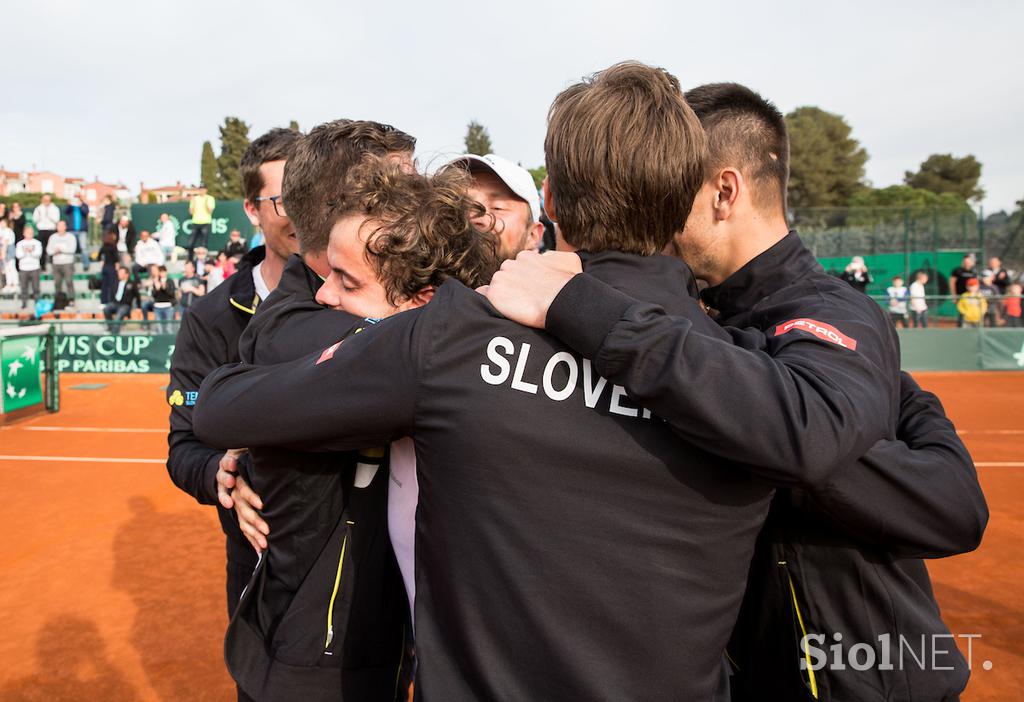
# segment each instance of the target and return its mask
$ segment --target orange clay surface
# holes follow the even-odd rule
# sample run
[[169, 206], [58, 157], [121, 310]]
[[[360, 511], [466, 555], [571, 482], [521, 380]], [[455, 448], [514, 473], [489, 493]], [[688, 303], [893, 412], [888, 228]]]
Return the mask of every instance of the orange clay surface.
[[[162, 389], [166, 375], [66, 375], [61, 378], [62, 408], [58, 415], [38, 414], [0, 426], [0, 673], [0, 700], [232, 700], [235, 692], [222, 663], [221, 642], [226, 623], [223, 538], [213, 508], [200, 506], [173, 486], [165, 471], [167, 407]], [[1020, 585], [1024, 576], [1024, 373], [979, 373], [918, 373], [920, 384], [940, 395], [975, 458], [992, 515], [982, 547], [977, 552], [928, 564], [946, 620], [954, 633], [982, 635], [973, 645], [973, 678], [963, 699], [972, 702], [1018, 699], [1024, 684], [1024, 607]], [[106, 384], [98, 390], [73, 389], [88, 382]]]

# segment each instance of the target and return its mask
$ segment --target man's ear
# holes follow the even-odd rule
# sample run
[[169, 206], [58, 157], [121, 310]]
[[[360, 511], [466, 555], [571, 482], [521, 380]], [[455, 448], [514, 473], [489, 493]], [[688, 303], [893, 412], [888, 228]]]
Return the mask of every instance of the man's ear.
[[533, 223], [530, 227], [528, 233], [526, 245], [526, 250], [538, 250], [540, 247], [545, 229], [543, 223], [538, 221]]
[[427, 285], [416, 292], [407, 300], [398, 307], [402, 311], [418, 308], [423, 306], [430, 302], [435, 292], [435, 288], [431, 285]]
[[542, 185], [543, 208], [549, 219], [553, 222], [557, 223], [557, 215], [555, 209], [555, 201], [551, 190], [548, 176], [545, 176]]
[[728, 167], [719, 172], [715, 180], [716, 193], [713, 208], [715, 219], [719, 221], [727, 220], [734, 212], [739, 200], [741, 192], [746, 188], [742, 175], [737, 168]]
[[254, 226], [259, 226], [258, 212], [256, 204], [246, 198], [243, 202], [243, 208], [250, 222]]

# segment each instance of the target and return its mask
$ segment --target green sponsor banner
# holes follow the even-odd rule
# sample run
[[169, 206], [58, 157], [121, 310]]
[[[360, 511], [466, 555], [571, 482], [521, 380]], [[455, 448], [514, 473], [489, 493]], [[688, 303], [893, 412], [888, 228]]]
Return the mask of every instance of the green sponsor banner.
[[[188, 202], [172, 202], [160, 204], [131, 204], [131, 217], [137, 231], [147, 230], [154, 234], [160, 227], [160, 215], [166, 212], [176, 227], [176, 241], [179, 246], [186, 247], [192, 231], [192, 223]], [[221, 250], [226, 244], [229, 232], [234, 229], [238, 229], [245, 240], [251, 240], [253, 227], [245, 213], [242, 200], [217, 200], [210, 227], [208, 247], [211, 251]]]
[[1024, 370], [1024, 329], [988, 328], [968, 328], [964, 329], [898, 329], [901, 348], [901, 365], [904, 370], [916, 371], [960, 370], [964, 371], [985, 370]]
[[981, 337], [981, 365], [984, 370], [1024, 370], [1024, 329], [1003, 329], [988, 329], [983, 331]]
[[169, 370], [175, 339], [174, 335], [123, 334], [119, 335], [80, 335], [67, 334], [56, 337], [56, 365], [59, 372], [76, 373], [164, 373]]
[[40, 353], [42, 348], [43, 337], [30, 335], [0, 338], [0, 375], [2, 379], [3, 396], [2, 403], [3, 412], [8, 413], [43, 402], [43, 389], [41, 379]]

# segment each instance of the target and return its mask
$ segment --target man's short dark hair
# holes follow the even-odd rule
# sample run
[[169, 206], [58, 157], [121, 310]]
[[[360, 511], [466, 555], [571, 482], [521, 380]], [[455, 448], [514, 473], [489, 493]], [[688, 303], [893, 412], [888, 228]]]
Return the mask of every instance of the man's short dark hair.
[[413, 153], [416, 143], [415, 138], [389, 125], [371, 121], [341, 119], [319, 125], [299, 140], [285, 168], [282, 191], [286, 211], [296, 229], [296, 233], [302, 252], [321, 252], [327, 248], [331, 228], [328, 220], [330, 203], [340, 201], [344, 193], [344, 187], [349, 170], [361, 162], [366, 154], [382, 157], [398, 153]]
[[290, 159], [293, 148], [302, 135], [294, 130], [282, 128], [275, 128], [262, 135], [250, 143], [243, 155], [240, 164], [240, 170], [242, 178], [244, 198], [254, 204], [264, 185], [263, 178], [259, 168], [265, 163]]
[[709, 152], [705, 168], [709, 178], [726, 166], [738, 167], [749, 182], [755, 205], [766, 209], [780, 206], [785, 214], [789, 171], [789, 141], [784, 117], [775, 105], [747, 87], [736, 83], [715, 83], [700, 86], [685, 93], [685, 98], [700, 120], [708, 136]]

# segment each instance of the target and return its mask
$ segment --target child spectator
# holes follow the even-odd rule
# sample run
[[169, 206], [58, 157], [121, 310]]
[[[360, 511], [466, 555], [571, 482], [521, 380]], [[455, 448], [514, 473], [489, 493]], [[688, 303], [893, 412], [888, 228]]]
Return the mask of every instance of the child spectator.
[[927, 284], [929, 277], [926, 271], [917, 271], [915, 275], [915, 281], [911, 284], [909, 289], [910, 297], [910, 310], [911, 320], [914, 328], [928, 328], [928, 308], [925, 285]]
[[976, 328], [980, 327], [987, 311], [988, 305], [986, 298], [979, 292], [980, 285], [977, 278], [971, 278], [966, 281], [966, 292], [960, 296], [957, 305], [958, 312], [962, 321], [962, 326]]
[[991, 272], [987, 271], [982, 276], [979, 292], [986, 298], [987, 303], [987, 307], [984, 318], [984, 326], [989, 327], [994, 327], [998, 326], [998, 319], [1001, 306], [998, 298], [999, 292], [998, 288], [994, 285], [994, 277]]
[[1008, 286], [1007, 291], [1007, 297], [1003, 300], [1003, 305], [1006, 322], [1006, 326], [1014, 328], [1019, 328], [1024, 327], [1022, 323], [1022, 310], [1021, 297], [1023, 288], [1020, 284], [1014, 283]]
[[889, 297], [889, 312], [891, 320], [895, 326], [909, 327], [908, 314], [908, 306], [909, 292], [901, 276], [895, 276], [892, 280], [892, 285], [886, 290]]
[[181, 317], [182, 319], [186, 315], [189, 309], [196, 299], [206, 294], [206, 284], [204, 280], [197, 275], [195, 263], [191, 261], [186, 261], [184, 268], [184, 275], [179, 284]]
[[160, 220], [160, 227], [157, 234], [161, 248], [166, 259], [176, 263], [177, 257], [176, 234], [175, 226], [168, 213], [161, 213]]

